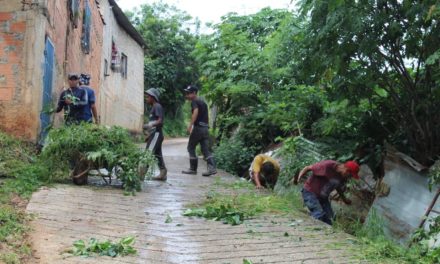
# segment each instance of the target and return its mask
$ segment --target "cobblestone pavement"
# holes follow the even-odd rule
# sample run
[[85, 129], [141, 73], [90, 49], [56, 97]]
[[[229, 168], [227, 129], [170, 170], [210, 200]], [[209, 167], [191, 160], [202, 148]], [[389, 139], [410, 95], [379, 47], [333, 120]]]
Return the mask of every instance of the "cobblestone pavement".
[[[297, 218], [266, 215], [247, 221], [243, 225], [232, 226], [204, 219], [184, 217], [182, 213], [187, 205], [203, 201], [208, 190], [214, 186], [215, 177], [202, 177], [200, 173], [204, 169], [201, 165], [199, 175], [184, 175], [179, 172], [188, 166], [185, 139], [175, 139], [164, 142], [164, 154], [169, 173], [167, 183], [149, 182], [145, 184], [143, 191], [134, 196], [124, 196], [121, 189], [105, 187], [85, 187], [69, 185], [57, 185], [51, 188], [44, 188], [34, 194], [27, 208], [28, 212], [35, 215], [35, 219], [32, 223], [31, 239], [37, 263], [177, 263], [243, 263], [244, 259], [257, 263], [360, 263], [351, 258], [353, 246], [348, 235], [335, 232], [327, 226], [304, 215]], [[64, 252], [78, 239], [88, 240], [90, 238], [117, 240], [128, 235], [136, 236], [135, 246], [138, 251], [137, 256], [115, 257], [93, 257], [87, 258], [70, 256]], [[235, 181], [233, 177], [220, 172], [216, 177], [221, 177], [222, 181]], [[164, 223], [168, 216], [172, 219], [172, 223]]]

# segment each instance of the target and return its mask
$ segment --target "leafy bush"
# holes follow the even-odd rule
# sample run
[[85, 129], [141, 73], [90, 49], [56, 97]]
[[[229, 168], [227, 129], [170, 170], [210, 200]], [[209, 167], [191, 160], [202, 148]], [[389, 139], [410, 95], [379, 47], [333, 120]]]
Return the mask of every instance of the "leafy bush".
[[139, 165], [152, 166], [156, 162], [154, 157], [149, 150], [141, 150], [131, 139], [128, 133], [125, 129], [118, 127], [113, 127], [109, 128], [101, 126], [96, 126], [92, 124], [80, 124], [82, 125], [63, 127], [51, 130], [48, 136], [47, 143], [41, 155], [41, 159], [45, 161], [51, 172], [51, 180], [61, 180], [66, 178], [68, 172], [70, 168], [87, 170], [91, 168], [99, 168], [103, 167], [110, 171], [115, 167], [118, 177], [123, 183], [126, 191], [132, 192], [140, 189], [141, 176], [138, 171]]
[[428, 178], [429, 176], [429, 189], [431, 190], [434, 185], [439, 184], [440, 184], [440, 159], [436, 161], [429, 169]]
[[206, 208], [188, 209], [184, 212], [183, 216], [193, 216], [202, 217], [213, 220], [217, 221], [221, 221], [226, 224], [234, 225], [238, 225], [244, 222], [242, 221], [251, 217], [245, 213], [240, 211], [236, 209], [230, 204], [222, 204], [218, 206], [206, 206]]
[[281, 156], [283, 161], [283, 167], [278, 178], [277, 182], [276, 191], [283, 187], [288, 187], [291, 180], [300, 170], [306, 166], [317, 162], [324, 158], [320, 153], [320, 149], [315, 145], [302, 137], [295, 137], [286, 139], [282, 147], [277, 155]]
[[95, 254], [102, 256], [108, 256], [113, 257], [130, 255], [138, 253], [132, 246], [134, 242], [134, 237], [129, 236], [122, 239], [118, 243], [114, 243], [108, 240], [101, 242], [94, 238], [90, 238], [88, 244], [82, 240], [74, 241], [73, 248], [69, 252], [76, 256], [91, 256]]
[[234, 137], [230, 138], [224, 138], [220, 143], [215, 149], [214, 153], [216, 158], [217, 166], [234, 175], [241, 176], [249, 167], [253, 159], [255, 152], [256, 154], [257, 147], [248, 145], [238, 137]]

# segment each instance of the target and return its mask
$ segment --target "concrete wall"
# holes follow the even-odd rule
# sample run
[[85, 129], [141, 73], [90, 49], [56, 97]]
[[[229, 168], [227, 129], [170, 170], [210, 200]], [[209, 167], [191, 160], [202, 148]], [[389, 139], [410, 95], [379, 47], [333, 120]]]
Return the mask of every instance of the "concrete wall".
[[41, 10], [38, 6], [32, 9], [26, 11], [22, 11], [22, 4], [18, 1], [0, 0], [0, 115], [0, 129], [6, 132], [25, 139], [35, 139], [39, 126], [39, 112], [38, 110], [41, 105], [41, 97], [40, 86], [42, 70], [42, 57], [44, 49], [44, 27], [41, 22], [45, 18], [42, 14]]
[[[143, 90], [144, 84], [143, 73], [144, 55], [143, 48], [125, 32], [115, 19], [110, 4], [106, 1], [101, 1], [101, 9], [106, 25], [104, 29], [104, 34], [102, 68], [102, 76], [104, 76], [105, 69], [104, 60], [108, 62], [107, 70], [108, 76], [104, 77], [101, 90], [99, 111], [104, 114], [101, 117], [101, 122], [106, 125], [117, 125], [125, 127], [134, 132], [141, 132], [141, 128], [143, 120], [144, 103], [143, 102]], [[128, 67], [127, 78], [124, 78], [120, 72], [114, 71], [110, 68], [112, 56], [112, 41], [114, 41], [119, 51], [119, 56], [122, 53], [127, 56]]]

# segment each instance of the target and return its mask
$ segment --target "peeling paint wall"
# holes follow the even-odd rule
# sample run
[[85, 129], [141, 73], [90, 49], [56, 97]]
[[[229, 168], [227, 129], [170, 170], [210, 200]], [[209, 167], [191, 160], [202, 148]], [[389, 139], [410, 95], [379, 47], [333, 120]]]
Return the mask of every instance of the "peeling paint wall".
[[[53, 89], [53, 104], [56, 104], [59, 95], [67, 84], [65, 75], [69, 72], [86, 72], [92, 75], [92, 87], [100, 87], [100, 83], [102, 44], [103, 23], [100, 17], [96, 1], [88, 1], [92, 12], [91, 49], [89, 54], [84, 53], [81, 47], [82, 21], [85, 0], [80, 1], [79, 23], [77, 27], [72, 26], [67, 1], [63, 0], [49, 1], [41, 1], [33, 5], [23, 5], [20, 0], [7, 1], [1, 0], [0, 5], [0, 129], [6, 132], [27, 140], [36, 141], [41, 130], [39, 115], [43, 108], [42, 102], [44, 66], [44, 53], [46, 36], [51, 39], [55, 49], [55, 59]], [[63, 124], [62, 114], [57, 114], [55, 118], [55, 125]], [[99, 94], [99, 90], [95, 91]]]
[[44, 27], [39, 21], [42, 16], [39, 8], [22, 11], [22, 5], [17, 1], [0, 1], [0, 112], [0, 129], [6, 132], [25, 139], [35, 139], [36, 137], [39, 124], [38, 119], [38, 111], [40, 94], [38, 90], [38, 85], [35, 84], [35, 74], [41, 74], [41, 57], [35, 55], [43, 46], [33, 45], [34, 41], [39, 41], [38, 33], [44, 33]]
[[[106, 25], [104, 29], [103, 55], [102, 68], [102, 74], [104, 77], [102, 84], [102, 92], [100, 96], [101, 105], [99, 111], [104, 113], [101, 118], [102, 123], [108, 125], [117, 125], [125, 127], [134, 132], [140, 133], [143, 120], [144, 105], [143, 98], [144, 78], [143, 74], [144, 54], [143, 48], [134, 40], [129, 36], [117, 22], [108, 1], [102, 1], [102, 5], [101, 9]], [[127, 76], [125, 79], [118, 70], [115, 71], [111, 69], [112, 51], [112, 41], [114, 41], [118, 50], [118, 57], [122, 54], [127, 55]], [[108, 62], [106, 67], [104, 59]], [[107, 72], [107, 76], [103, 75]]]
[[[53, 76], [52, 99], [54, 106], [63, 89], [68, 85], [66, 75], [71, 72], [82, 73], [87, 73], [91, 75], [91, 86], [95, 91], [97, 102], [98, 113], [106, 125], [119, 125], [136, 132], [141, 132], [143, 109], [143, 50], [138, 43], [119, 26], [111, 10], [108, 0], [97, 1], [93, 0], [80, 0], [75, 25], [67, 0], [54, 0], [26, 1], [34, 4], [23, 4], [21, 0], [0, 0], [0, 130], [27, 140], [36, 142], [41, 131], [40, 122], [40, 114], [43, 108], [42, 102], [43, 88], [45, 42], [48, 37], [54, 45], [55, 57]], [[128, 70], [127, 79], [118, 72], [114, 72], [108, 69], [110, 76], [104, 77], [104, 58], [108, 63], [106, 67], [110, 67], [111, 57], [111, 46], [112, 38], [116, 41], [120, 49], [128, 58]], [[83, 26], [84, 7], [87, 2], [91, 12], [90, 43], [90, 52], [85, 52], [81, 45]], [[63, 114], [54, 114], [54, 126], [60, 126], [63, 122]]]
[[[88, 73], [92, 77], [90, 86], [94, 89], [98, 99], [101, 85], [101, 70], [100, 63], [102, 55], [102, 48], [103, 30], [104, 24], [100, 16], [99, 9], [100, 7], [96, 1], [92, 0], [81, 0], [79, 6], [78, 16], [76, 20], [76, 25], [71, 18], [71, 14], [66, 1], [56, 0], [58, 1], [48, 1], [48, 16], [46, 30], [46, 35], [53, 41], [55, 48], [56, 66], [55, 79], [53, 91], [54, 104], [65, 87], [68, 87], [67, 74], [72, 72], [77, 73]], [[81, 39], [83, 32], [83, 23], [84, 9], [87, 1], [92, 13], [91, 31], [90, 34], [90, 52], [86, 53], [81, 46]], [[55, 115], [55, 124], [60, 125], [64, 122], [62, 113]], [[99, 100], [96, 105], [99, 105]]]

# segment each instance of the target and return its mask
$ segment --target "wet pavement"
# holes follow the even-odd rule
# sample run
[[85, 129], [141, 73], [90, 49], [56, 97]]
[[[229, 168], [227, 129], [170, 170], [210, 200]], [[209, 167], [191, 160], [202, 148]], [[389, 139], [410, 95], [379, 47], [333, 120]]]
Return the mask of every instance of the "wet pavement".
[[[201, 172], [206, 169], [205, 163], [200, 161], [198, 175], [184, 175], [179, 172], [188, 166], [186, 147], [186, 139], [173, 139], [165, 141], [163, 150], [168, 171], [168, 181], [164, 183], [160, 182], [146, 182], [142, 191], [135, 196], [124, 196], [122, 190], [114, 187], [90, 187], [67, 185], [57, 185], [51, 188], [44, 188], [34, 194], [27, 208], [28, 212], [35, 215], [35, 219], [32, 223], [33, 231], [30, 238], [32, 242], [35, 258], [32, 263], [154, 263], [243, 263], [244, 259], [257, 263], [360, 263], [351, 257], [351, 239], [348, 235], [336, 232], [327, 226], [299, 213], [295, 218], [276, 215], [264, 215], [248, 221], [241, 225], [235, 226], [225, 225], [220, 222], [182, 216], [183, 211], [190, 205], [204, 200], [209, 190], [222, 191], [220, 186], [215, 184], [216, 177], [221, 177], [221, 181], [235, 181], [236, 178], [221, 172], [215, 177], [202, 177]], [[76, 240], [93, 238], [116, 241], [129, 235], [136, 236], [135, 247], [139, 253], [135, 256], [115, 257], [75, 257], [65, 253]]]

